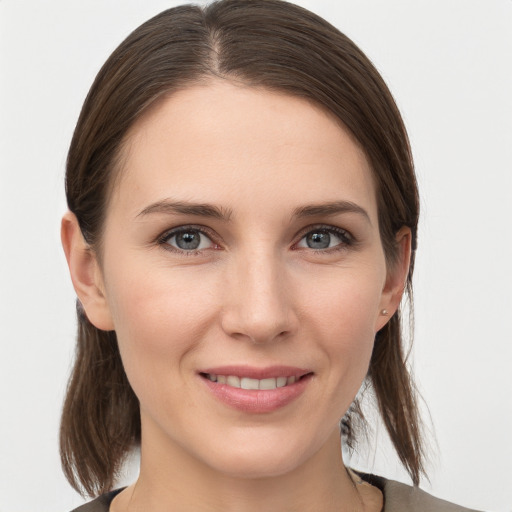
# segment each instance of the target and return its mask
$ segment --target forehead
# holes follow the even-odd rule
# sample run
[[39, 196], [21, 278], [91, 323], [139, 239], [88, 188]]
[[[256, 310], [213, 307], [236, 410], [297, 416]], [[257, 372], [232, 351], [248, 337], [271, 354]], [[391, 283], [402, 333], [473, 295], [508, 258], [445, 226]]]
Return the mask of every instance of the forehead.
[[233, 201], [235, 191], [238, 200], [250, 202], [258, 194], [268, 200], [274, 198], [282, 203], [295, 202], [302, 194], [304, 202], [346, 199], [365, 203], [366, 209], [375, 209], [375, 190], [371, 170], [364, 152], [341, 123], [321, 108], [304, 99], [265, 89], [239, 85], [227, 81], [215, 80], [207, 84], [195, 85], [172, 94], [158, 102], [135, 123], [126, 138], [121, 158], [120, 179], [114, 188], [113, 201], [126, 202], [127, 197], [142, 208], [143, 203], [167, 196], [181, 195], [183, 199], [203, 201]]

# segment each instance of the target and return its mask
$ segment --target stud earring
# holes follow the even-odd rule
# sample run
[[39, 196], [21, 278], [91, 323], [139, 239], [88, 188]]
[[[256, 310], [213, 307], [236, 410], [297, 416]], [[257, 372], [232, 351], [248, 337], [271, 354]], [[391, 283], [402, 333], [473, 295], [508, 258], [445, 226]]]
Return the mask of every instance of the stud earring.
[[381, 310], [381, 315], [384, 316], [388, 316], [388, 311], [386, 309], [382, 309], [384, 310]]

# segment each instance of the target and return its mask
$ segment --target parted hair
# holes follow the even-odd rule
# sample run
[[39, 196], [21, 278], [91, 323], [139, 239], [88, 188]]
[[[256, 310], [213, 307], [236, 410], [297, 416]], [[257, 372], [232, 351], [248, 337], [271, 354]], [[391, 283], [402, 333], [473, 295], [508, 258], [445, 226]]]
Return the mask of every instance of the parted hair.
[[[83, 237], [93, 251], [100, 252], [105, 213], [126, 134], [135, 121], [158, 99], [191, 85], [217, 78], [282, 92], [307, 99], [338, 118], [362, 148], [370, 162], [376, 187], [380, 234], [388, 265], [394, 265], [397, 253], [395, 235], [401, 227], [408, 226], [412, 234], [412, 260], [405, 288], [411, 299], [413, 268], [419, 211], [417, 186], [408, 138], [401, 116], [390, 92], [372, 63], [350, 39], [320, 17], [298, 6], [279, 0], [222, 0], [203, 7], [187, 5], [166, 10], [143, 24], [130, 34], [112, 54], [100, 70], [84, 102], [69, 149], [66, 173], [67, 206], [77, 217]], [[77, 301], [78, 331], [75, 360], [66, 393], [60, 428], [60, 450], [64, 473], [73, 487], [84, 495], [95, 496], [112, 489], [126, 456], [139, 444], [141, 434], [139, 404], [124, 371], [115, 333], [99, 330], [91, 323]], [[400, 309], [377, 334], [366, 380], [367, 387], [371, 388], [381, 416], [400, 460], [416, 485], [424, 471], [424, 454], [415, 388], [407, 363], [407, 348], [402, 337]], [[348, 445], [352, 445], [358, 433], [354, 419], [349, 412], [342, 421], [342, 431]]]

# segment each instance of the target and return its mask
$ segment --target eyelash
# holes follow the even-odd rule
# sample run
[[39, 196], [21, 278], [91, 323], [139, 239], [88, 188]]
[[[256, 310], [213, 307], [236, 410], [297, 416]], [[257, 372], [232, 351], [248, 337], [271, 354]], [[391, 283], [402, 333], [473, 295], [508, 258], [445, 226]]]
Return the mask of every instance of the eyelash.
[[325, 232], [337, 236], [342, 242], [332, 247], [323, 249], [305, 248], [301, 248], [297, 250], [306, 249], [312, 251], [316, 254], [328, 254], [339, 251], [346, 250], [350, 247], [355, 245], [356, 241], [352, 234], [345, 229], [330, 225], [312, 225], [314, 226], [309, 226], [302, 231], [300, 235], [299, 241], [293, 245], [297, 245], [305, 237], [309, 234], [317, 232]]
[[[294, 250], [308, 249], [316, 254], [328, 254], [342, 250], [346, 250], [350, 247], [355, 245], [356, 241], [352, 234], [347, 231], [347, 230], [330, 225], [313, 225], [306, 228], [300, 233], [298, 241], [294, 243], [294, 247], [309, 234], [317, 232], [325, 232], [337, 236], [342, 242], [332, 247], [323, 249], [305, 248], [299, 248]], [[218, 245], [215, 241], [215, 234], [210, 230], [203, 226], [191, 225], [186, 225], [169, 230], [165, 232], [157, 238], [157, 244], [165, 248], [165, 249], [186, 257], [202, 255], [205, 249], [190, 250], [180, 249], [169, 244], [169, 240], [180, 234], [190, 232], [196, 232], [203, 236], [206, 236], [214, 245]]]
[[214, 233], [210, 230], [203, 226], [191, 225], [186, 225], [166, 231], [157, 238], [157, 243], [165, 249], [186, 257], [193, 256], [197, 256], [202, 254], [204, 249], [192, 250], [186, 250], [171, 246], [168, 241], [180, 234], [190, 232], [196, 232], [208, 238], [212, 243], [216, 245]]

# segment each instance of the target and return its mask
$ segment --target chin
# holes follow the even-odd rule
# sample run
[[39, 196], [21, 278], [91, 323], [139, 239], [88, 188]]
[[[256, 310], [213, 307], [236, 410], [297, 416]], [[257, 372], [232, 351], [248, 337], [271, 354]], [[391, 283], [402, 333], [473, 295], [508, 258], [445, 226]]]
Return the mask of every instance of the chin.
[[318, 439], [315, 443], [300, 436], [296, 437], [282, 431], [280, 432], [273, 432], [269, 435], [247, 436], [243, 439], [237, 439], [233, 435], [233, 440], [227, 447], [225, 437], [218, 444], [218, 450], [209, 450], [208, 464], [212, 469], [229, 477], [248, 479], [260, 479], [281, 476], [293, 472], [313, 456], [320, 448], [325, 440]]
[[262, 454], [261, 452], [258, 454], [235, 454], [231, 457], [226, 457], [221, 461], [217, 460], [214, 467], [211, 468], [228, 477], [246, 479], [260, 479], [278, 477], [292, 472], [304, 462], [297, 456], [292, 456], [286, 452], [270, 455], [266, 453]]

